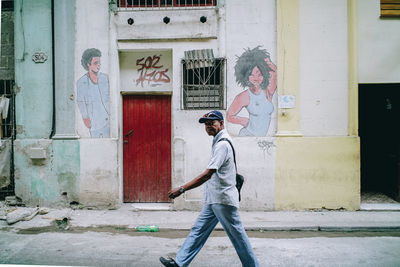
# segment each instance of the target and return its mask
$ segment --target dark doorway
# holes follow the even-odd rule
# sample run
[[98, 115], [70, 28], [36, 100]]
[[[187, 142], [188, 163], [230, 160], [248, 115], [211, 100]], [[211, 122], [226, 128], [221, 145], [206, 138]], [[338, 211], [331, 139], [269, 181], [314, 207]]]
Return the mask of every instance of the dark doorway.
[[382, 193], [398, 201], [400, 200], [399, 196], [400, 190], [400, 138], [399, 134], [400, 102], [400, 84], [359, 84], [359, 133], [361, 144], [361, 187], [362, 193], [369, 192], [375, 192]]

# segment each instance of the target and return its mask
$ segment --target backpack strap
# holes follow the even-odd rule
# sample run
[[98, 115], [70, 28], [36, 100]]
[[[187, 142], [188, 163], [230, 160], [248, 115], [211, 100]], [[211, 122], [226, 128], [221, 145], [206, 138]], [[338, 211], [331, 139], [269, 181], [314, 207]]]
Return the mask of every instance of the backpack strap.
[[223, 141], [227, 141], [230, 145], [232, 149], [233, 152], [235, 167], [237, 173], [237, 167], [236, 162], [235, 151], [233, 146], [230, 140], [226, 138], [220, 138], [222, 139], [218, 140], [218, 142]]

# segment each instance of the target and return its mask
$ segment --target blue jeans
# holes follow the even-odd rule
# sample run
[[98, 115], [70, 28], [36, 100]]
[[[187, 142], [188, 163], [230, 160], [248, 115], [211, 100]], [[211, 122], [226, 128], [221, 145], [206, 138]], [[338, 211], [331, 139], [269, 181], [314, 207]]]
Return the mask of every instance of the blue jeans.
[[250, 267], [259, 265], [250, 244], [246, 233], [240, 219], [238, 210], [236, 207], [222, 204], [205, 204], [192, 229], [176, 256], [176, 263], [180, 266], [188, 266], [203, 246], [211, 233], [219, 221], [230, 239], [240, 259], [243, 266]]

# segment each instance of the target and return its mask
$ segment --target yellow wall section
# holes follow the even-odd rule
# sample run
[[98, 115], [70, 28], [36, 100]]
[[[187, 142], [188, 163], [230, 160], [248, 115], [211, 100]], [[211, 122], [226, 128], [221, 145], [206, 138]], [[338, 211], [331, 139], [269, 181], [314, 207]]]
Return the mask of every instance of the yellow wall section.
[[299, 73], [299, 23], [298, 0], [277, 0], [277, 21], [278, 65], [278, 91], [279, 95], [293, 95], [296, 99], [296, 107], [293, 109], [285, 109], [286, 113], [284, 116], [279, 110], [278, 113], [279, 119], [277, 136], [297, 136], [301, 135], [299, 131], [299, 107], [298, 103]]
[[[299, 108], [293, 109], [284, 117], [279, 111], [278, 123], [274, 208], [278, 210], [292, 210], [315, 209], [321, 208], [334, 209], [344, 208], [350, 210], [360, 209], [360, 152], [359, 139], [357, 135], [357, 75], [356, 24], [356, 0], [348, 0], [349, 42], [349, 136], [335, 137], [301, 137], [299, 122]], [[299, 24], [298, 15], [299, 9], [298, 0], [277, 0], [278, 60], [279, 94], [290, 94], [298, 96], [299, 75], [298, 68], [299, 49], [298, 30]], [[290, 63], [287, 59], [290, 54]], [[291, 69], [292, 73], [286, 70]]]
[[348, 100], [349, 116], [348, 124], [349, 130], [349, 135], [351, 136], [358, 135], [358, 36], [357, 13], [357, 0], [348, 0], [348, 56], [348, 64], [349, 82], [348, 80], [349, 88], [349, 102]]
[[359, 137], [354, 137], [277, 137], [277, 163], [275, 185], [275, 209], [280, 210], [296, 210], [320, 208], [335, 209], [343, 208], [351, 210], [359, 209], [360, 203], [360, 184], [359, 179], [360, 175], [359, 158]]

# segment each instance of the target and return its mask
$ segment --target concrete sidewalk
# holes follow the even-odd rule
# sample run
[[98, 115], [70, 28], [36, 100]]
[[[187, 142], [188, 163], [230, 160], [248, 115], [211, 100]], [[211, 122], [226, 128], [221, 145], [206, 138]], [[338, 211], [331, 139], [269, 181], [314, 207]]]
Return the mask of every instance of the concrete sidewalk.
[[[240, 214], [244, 225], [247, 230], [282, 231], [299, 231], [303, 230], [308, 231], [400, 231], [400, 211], [277, 211], [255, 212], [241, 211]], [[29, 221], [20, 221], [9, 226], [6, 221], [0, 219], [0, 230], [7, 231], [16, 231], [24, 229], [37, 228], [44, 228], [55, 225], [55, 221], [63, 220], [68, 222], [68, 228], [87, 228], [111, 226], [132, 229], [139, 225], [158, 225], [161, 230], [165, 229], [184, 230], [190, 229], [199, 213], [198, 211], [148, 210], [142, 210], [131, 204], [124, 204], [121, 208], [114, 210], [61, 209], [49, 209], [48, 213], [44, 215], [37, 215]], [[221, 228], [220, 224], [216, 228]]]

